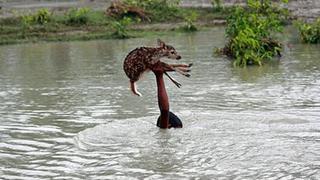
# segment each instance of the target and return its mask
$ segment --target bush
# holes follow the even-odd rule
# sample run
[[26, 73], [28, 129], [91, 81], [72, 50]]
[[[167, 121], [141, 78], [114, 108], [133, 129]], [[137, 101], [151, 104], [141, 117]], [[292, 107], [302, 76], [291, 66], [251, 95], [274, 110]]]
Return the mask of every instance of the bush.
[[126, 38], [130, 37], [128, 33], [127, 27], [132, 23], [132, 19], [128, 17], [124, 17], [123, 19], [119, 20], [115, 20], [111, 22], [111, 25], [114, 30], [113, 36], [117, 38], [123, 39]]
[[23, 15], [25, 16], [21, 16], [21, 23], [24, 29], [25, 28], [29, 28], [33, 23], [33, 17], [30, 15]]
[[219, 11], [221, 11], [223, 8], [221, 4], [222, 3], [221, 0], [211, 0], [211, 4], [212, 4], [214, 10]]
[[300, 35], [301, 38], [303, 42], [308, 43], [314, 43], [312, 44], [320, 43], [320, 18], [318, 18], [315, 22], [311, 23], [309, 23], [297, 22], [296, 25], [298, 28]]
[[79, 9], [74, 8], [70, 10], [69, 10], [67, 14], [67, 18], [66, 23], [70, 25], [84, 25], [88, 23], [89, 21], [89, 17], [90, 9], [88, 8], [77, 8]]
[[46, 24], [52, 19], [52, 15], [48, 9], [41, 9], [36, 12], [36, 13], [31, 15], [27, 15], [21, 16], [21, 21], [23, 26], [28, 27], [32, 25], [33, 24], [37, 24], [42, 25]]
[[125, 3], [131, 5], [141, 7], [145, 9], [150, 9], [148, 10], [157, 9], [161, 9], [171, 7], [176, 7], [180, 2], [180, 0], [169, 0], [171, 1], [163, 0], [124, 0]]
[[33, 17], [33, 21], [37, 23], [37, 24], [41, 24], [42, 25], [47, 23], [51, 20], [51, 16], [52, 16], [49, 10], [47, 9], [41, 9], [39, 10], [38, 10], [36, 14]]
[[125, 17], [129, 17], [142, 20], [143, 21], [150, 21], [150, 19], [148, 16], [148, 15], [142, 7], [140, 7], [133, 5], [127, 4], [119, 1], [115, 1], [111, 3], [111, 5], [107, 8], [106, 13], [107, 15], [117, 19], [121, 19]]
[[196, 31], [198, 30], [195, 24], [194, 24], [196, 21], [198, 17], [198, 14], [194, 11], [192, 11], [192, 12], [184, 17], [184, 18], [186, 25], [182, 28], [186, 31], [191, 32]]
[[244, 66], [254, 64], [258, 65], [262, 65], [263, 60], [271, 59], [276, 55], [280, 55], [281, 47], [281, 43], [274, 39], [271, 34], [275, 32], [281, 32], [283, 28], [282, 21], [282, 15], [278, 8], [274, 6], [270, 0], [248, 0], [248, 6], [246, 10], [242, 7], [237, 7], [233, 13], [227, 18], [227, 23], [226, 34], [228, 39], [228, 43], [226, 45], [223, 49], [218, 50], [219, 52], [228, 56], [235, 59], [234, 64], [236, 66]]
[[132, 0], [124, 0], [124, 3], [129, 5], [134, 6], [140, 7], [146, 10], [146, 12], [150, 13], [151, 15], [151, 20], [158, 21], [162, 21], [160, 22], [171, 20], [175, 18], [176, 17], [182, 17], [181, 12], [180, 12], [178, 7], [177, 6], [180, 2], [180, 0]]

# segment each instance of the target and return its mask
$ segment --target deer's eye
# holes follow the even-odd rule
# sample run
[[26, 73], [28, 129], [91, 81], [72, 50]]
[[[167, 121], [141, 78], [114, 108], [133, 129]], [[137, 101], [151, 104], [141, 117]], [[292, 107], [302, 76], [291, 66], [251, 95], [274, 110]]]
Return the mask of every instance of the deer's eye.
[[175, 54], [175, 52], [173, 51], [169, 52], [172, 54]]

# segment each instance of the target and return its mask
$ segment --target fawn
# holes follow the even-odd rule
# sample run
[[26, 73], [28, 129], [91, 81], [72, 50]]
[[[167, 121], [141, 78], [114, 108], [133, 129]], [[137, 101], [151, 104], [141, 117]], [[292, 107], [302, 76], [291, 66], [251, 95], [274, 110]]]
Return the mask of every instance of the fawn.
[[175, 71], [187, 77], [191, 77], [188, 73], [192, 64], [168, 64], [160, 61], [161, 58], [166, 58], [179, 60], [182, 57], [176, 52], [175, 48], [169, 45], [165, 44], [162, 40], [158, 39], [158, 47], [140, 47], [133, 50], [127, 55], [124, 61], [123, 68], [126, 74], [130, 80], [130, 88], [133, 93], [138, 96], [142, 95], [137, 91], [135, 83], [139, 80], [143, 73], [147, 72], [151, 70], [151, 72], [156, 65], [160, 65], [163, 69], [168, 77], [176, 86], [180, 88], [181, 84], [167, 74], [166, 71]]

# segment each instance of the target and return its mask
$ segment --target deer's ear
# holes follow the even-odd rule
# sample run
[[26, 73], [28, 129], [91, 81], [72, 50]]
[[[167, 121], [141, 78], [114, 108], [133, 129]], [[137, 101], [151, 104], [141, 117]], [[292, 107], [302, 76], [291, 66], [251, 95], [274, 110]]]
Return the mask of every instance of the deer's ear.
[[157, 39], [157, 42], [158, 46], [162, 47], [163, 49], [165, 47], [165, 43], [160, 39]]

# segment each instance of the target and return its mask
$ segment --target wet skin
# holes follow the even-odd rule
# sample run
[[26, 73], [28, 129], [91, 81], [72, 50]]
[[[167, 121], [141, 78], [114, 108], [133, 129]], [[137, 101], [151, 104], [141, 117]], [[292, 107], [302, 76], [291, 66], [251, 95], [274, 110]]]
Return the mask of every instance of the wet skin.
[[[176, 128], [182, 128], [182, 123], [180, 119], [173, 113], [169, 111], [169, 102], [167, 93], [165, 87], [163, 76], [164, 73], [172, 80], [170, 76], [167, 75], [166, 71], [171, 71], [171, 70], [165, 67], [162, 62], [158, 62], [153, 66], [152, 70], [156, 77], [158, 96], [158, 103], [160, 111], [160, 115], [157, 122], [157, 126], [164, 129], [171, 128], [171, 127]], [[189, 68], [192, 65], [188, 65]]]

